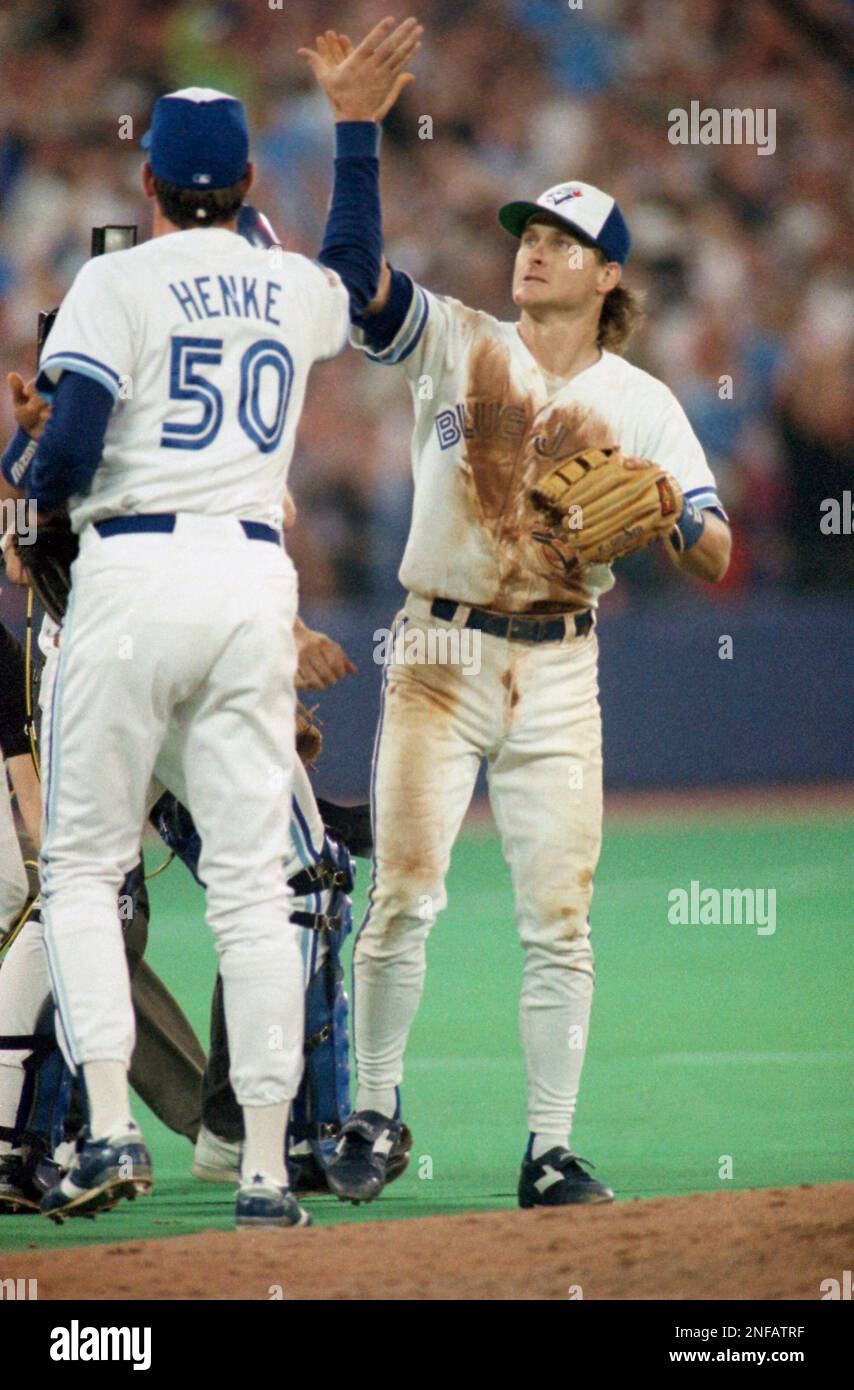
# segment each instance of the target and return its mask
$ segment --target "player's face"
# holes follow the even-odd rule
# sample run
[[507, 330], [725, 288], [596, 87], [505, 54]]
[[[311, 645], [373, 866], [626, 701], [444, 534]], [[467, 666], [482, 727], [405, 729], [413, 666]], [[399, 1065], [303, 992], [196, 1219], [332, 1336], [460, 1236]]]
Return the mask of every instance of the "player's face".
[[594, 251], [580, 243], [566, 226], [545, 220], [531, 220], [523, 231], [514, 267], [513, 290], [514, 303], [530, 312], [549, 310], [576, 309], [595, 298], [601, 266]]

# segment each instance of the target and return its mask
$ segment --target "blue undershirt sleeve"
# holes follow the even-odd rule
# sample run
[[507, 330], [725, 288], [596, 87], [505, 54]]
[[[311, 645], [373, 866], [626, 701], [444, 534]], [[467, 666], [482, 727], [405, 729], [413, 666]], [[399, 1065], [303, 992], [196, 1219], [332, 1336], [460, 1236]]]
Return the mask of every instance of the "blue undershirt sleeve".
[[27, 495], [46, 511], [52, 511], [73, 495], [87, 492], [101, 459], [107, 426], [115, 401], [110, 391], [90, 377], [66, 369], [60, 379], [52, 399], [52, 409], [28, 472], [26, 481]]
[[332, 200], [318, 260], [339, 275], [350, 295], [351, 316], [358, 315], [376, 295], [380, 273], [382, 253], [382, 226], [379, 184], [379, 151], [380, 129], [375, 122], [337, 122], [335, 166]]

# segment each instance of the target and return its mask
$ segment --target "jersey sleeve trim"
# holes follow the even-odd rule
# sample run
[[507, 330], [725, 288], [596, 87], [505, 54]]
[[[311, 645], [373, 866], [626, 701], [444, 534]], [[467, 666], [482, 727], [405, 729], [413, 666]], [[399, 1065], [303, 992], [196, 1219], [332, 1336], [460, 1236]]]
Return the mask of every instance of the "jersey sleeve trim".
[[118, 399], [121, 382], [119, 375], [105, 364], [86, 354], [71, 352], [63, 352], [47, 358], [40, 368], [39, 375], [38, 388], [43, 394], [52, 395], [56, 385], [57, 376], [62, 370], [72, 371], [92, 379], [105, 388], [111, 395], [114, 401]]
[[415, 290], [409, 312], [393, 342], [386, 348], [376, 353], [366, 349], [366, 356], [371, 360], [381, 364], [392, 365], [404, 361], [416, 348], [422, 336], [426, 326], [429, 310], [428, 300], [424, 292], [419, 286], [415, 286]]
[[729, 522], [728, 516], [719, 499], [715, 490], [707, 485], [688, 490], [682, 495], [699, 510], [711, 510], [717, 513], [725, 522]]

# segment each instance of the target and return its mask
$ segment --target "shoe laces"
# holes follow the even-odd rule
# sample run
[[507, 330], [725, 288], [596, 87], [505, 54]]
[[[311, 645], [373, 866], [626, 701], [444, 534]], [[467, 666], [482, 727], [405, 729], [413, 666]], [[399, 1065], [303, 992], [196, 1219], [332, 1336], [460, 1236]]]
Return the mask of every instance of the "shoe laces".
[[561, 1157], [559, 1166], [561, 1170], [573, 1165], [586, 1168], [595, 1171], [595, 1165], [589, 1160], [571, 1151], [567, 1150]]

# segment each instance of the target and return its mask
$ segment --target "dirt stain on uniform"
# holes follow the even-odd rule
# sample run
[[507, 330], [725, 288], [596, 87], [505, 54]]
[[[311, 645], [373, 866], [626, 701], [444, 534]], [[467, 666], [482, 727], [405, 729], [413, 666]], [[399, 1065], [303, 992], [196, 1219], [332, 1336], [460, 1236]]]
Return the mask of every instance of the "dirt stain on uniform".
[[574, 939], [579, 933], [578, 924], [577, 926], [578, 913], [577, 909], [568, 907], [563, 909], [561, 914], [564, 931], [563, 935], [565, 939], [570, 940]]
[[375, 892], [376, 910], [372, 913], [373, 931], [383, 934], [397, 930], [401, 920], [413, 916], [421, 896], [435, 894], [442, 885], [446, 834], [443, 820], [442, 763], [437, 754], [454, 724], [459, 702], [445, 669], [421, 666], [416, 680], [408, 669], [391, 675], [386, 696], [386, 726], [394, 731], [386, 743], [378, 788], [375, 836], [377, 863]]
[[487, 606], [510, 612], [538, 612], [577, 610], [589, 605], [583, 570], [569, 574], [550, 563], [542, 546], [532, 538], [532, 532], [543, 524], [527, 498], [533, 485], [561, 460], [586, 447], [607, 447], [615, 442], [606, 423], [592, 411], [578, 406], [544, 406], [538, 412], [532, 395], [513, 383], [511, 355], [507, 345], [494, 336], [482, 336], [471, 350], [465, 407], [465, 448], [472, 516], [487, 531], [496, 550], [500, 579], [496, 593]]
[[510, 709], [513, 710], [518, 703], [520, 698], [520, 693], [511, 670], [507, 669], [501, 677], [501, 684], [508, 693]]

